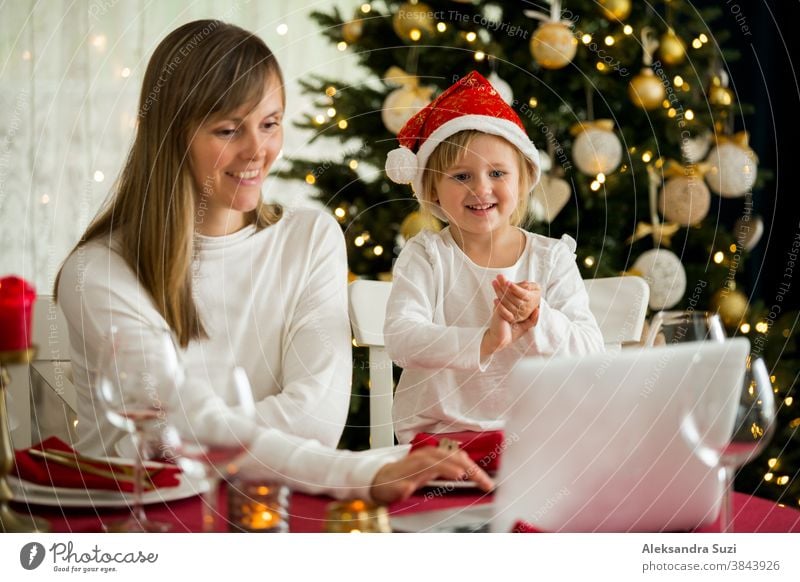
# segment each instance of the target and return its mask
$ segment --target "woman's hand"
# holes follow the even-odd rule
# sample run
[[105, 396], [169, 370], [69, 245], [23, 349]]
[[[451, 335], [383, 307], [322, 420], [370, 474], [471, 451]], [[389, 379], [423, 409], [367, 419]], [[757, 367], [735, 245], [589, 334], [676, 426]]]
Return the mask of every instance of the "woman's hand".
[[483, 470], [474, 463], [463, 450], [449, 451], [433, 447], [425, 447], [412, 452], [401, 460], [384, 465], [377, 473], [371, 486], [371, 496], [375, 502], [386, 504], [406, 499], [431, 480], [437, 479], [458, 480], [473, 480], [480, 489], [489, 492], [494, 487], [494, 483]]
[[535, 316], [534, 326], [538, 320], [538, 311], [541, 299], [541, 288], [537, 283], [525, 281], [514, 283], [508, 280], [501, 274], [491, 283], [500, 303], [504, 309], [502, 313], [508, 323], [522, 323]]

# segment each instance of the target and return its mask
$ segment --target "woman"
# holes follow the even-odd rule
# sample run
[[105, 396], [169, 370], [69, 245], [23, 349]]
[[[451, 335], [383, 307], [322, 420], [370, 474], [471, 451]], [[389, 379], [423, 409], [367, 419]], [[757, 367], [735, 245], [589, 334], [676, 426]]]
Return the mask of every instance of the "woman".
[[183, 25], [163, 39], [151, 58], [144, 79], [136, 138], [112, 198], [88, 229], [61, 269], [55, 289], [69, 326], [79, 416], [77, 449], [90, 454], [112, 454], [123, 435], [95, 412], [91, 397], [92, 371], [112, 326], [170, 327], [178, 340], [188, 366], [201, 364], [206, 354], [230, 356], [249, 373], [258, 405], [259, 427], [213, 416], [206, 405], [214, 396], [212, 386], [192, 387], [193, 394], [160, 394], [163, 401], [179, 397], [184, 408], [193, 402], [189, 421], [206, 430], [245, 431], [256, 439], [251, 453], [268, 471], [311, 493], [323, 491], [344, 497], [370, 492], [380, 501], [406, 495], [433, 475], [455, 478], [469, 473], [486, 487], [489, 479], [463, 456], [425, 450], [388, 464], [406, 451], [377, 455], [334, 451], [346, 417], [350, 393], [351, 359], [346, 297], [346, 259], [341, 230], [332, 218], [312, 210], [285, 211], [262, 202], [261, 185], [282, 146], [282, 120], [285, 98], [281, 71], [272, 53], [259, 38], [235, 26], [208, 19]]

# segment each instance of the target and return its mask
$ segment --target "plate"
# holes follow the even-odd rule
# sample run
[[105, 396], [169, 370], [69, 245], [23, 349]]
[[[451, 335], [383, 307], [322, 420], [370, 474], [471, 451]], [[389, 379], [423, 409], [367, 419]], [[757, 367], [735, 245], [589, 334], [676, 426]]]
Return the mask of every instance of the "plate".
[[390, 524], [393, 531], [398, 532], [418, 533], [422, 532], [431, 533], [487, 533], [489, 529], [489, 523], [494, 516], [494, 503], [482, 503], [470, 506], [429, 511], [422, 511], [397, 515], [390, 515]]
[[[51, 487], [25, 481], [9, 474], [7, 478], [13, 494], [13, 501], [24, 502], [30, 504], [61, 507], [90, 507], [101, 508], [124, 507], [132, 504], [132, 494], [116, 491], [106, 490]], [[174, 487], [163, 487], [143, 494], [142, 498], [143, 504], [153, 504], [188, 498], [205, 492], [209, 486], [205, 479], [183, 473], [178, 476], [180, 483]]]

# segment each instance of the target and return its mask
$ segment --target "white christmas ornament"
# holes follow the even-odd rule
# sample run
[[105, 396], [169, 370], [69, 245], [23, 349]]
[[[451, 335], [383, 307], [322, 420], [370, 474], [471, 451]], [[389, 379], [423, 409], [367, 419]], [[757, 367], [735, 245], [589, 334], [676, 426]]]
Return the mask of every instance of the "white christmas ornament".
[[708, 152], [712, 141], [712, 135], [709, 131], [698, 136], [684, 140], [681, 145], [682, 154], [684, 159], [687, 163], [696, 163], [702, 161]]
[[668, 309], [676, 305], [682, 298], [686, 290], [687, 276], [683, 265], [678, 257], [670, 251], [665, 249], [652, 249], [642, 254], [633, 265], [633, 269], [639, 271], [650, 287], [649, 307], [654, 310], [661, 310]]
[[736, 143], [726, 142], [715, 147], [710, 153], [706, 161], [711, 168], [706, 174], [706, 180], [713, 191], [723, 197], [740, 197], [750, 191], [756, 180], [757, 166], [755, 155], [751, 150]]
[[573, 158], [579, 170], [586, 175], [594, 176], [600, 173], [608, 174], [614, 171], [622, 161], [622, 146], [617, 136], [612, 130], [596, 127], [590, 127], [579, 134], [575, 139], [572, 151]]
[[506, 103], [510, 105], [513, 101], [513, 91], [510, 85], [495, 72], [492, 72], [487, 79]]
[[744, 215], [735, 222], [733, 233], [738, 244], [742, 246], [745, 250], [751, 251], [759, 243], [764, 231], [763, 219], [759, 216]]
[[432, 89], [427, 87], [421, 87], [405, 86], [390, 92], [383, 104], [383, 108], [381, 114], [383, 123], [393, 134], [397, 134], [411, 117], [430, 103], [431, 99]]
[[531, 210], [534, 220], [551, 223], [572, 197], [572, 190], [570, 184], [566, 181], [560, 178], [543, 175], [540, 182], [536, 185], [531, 194]]
[[710, 209], [711, 197], [710, 191], [701, 177], [697, 176], [676, 176], [667, 180], [661, 191], [659, 199], [659, 210], [668, 221], [676, 222], [684, 226], [691, 226], [699, 223], [706, 217]]

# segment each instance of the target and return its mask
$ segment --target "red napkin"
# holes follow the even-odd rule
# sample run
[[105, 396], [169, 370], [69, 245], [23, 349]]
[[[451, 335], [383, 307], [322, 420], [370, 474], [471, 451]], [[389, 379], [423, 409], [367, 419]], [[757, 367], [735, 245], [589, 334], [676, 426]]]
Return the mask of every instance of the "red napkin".
[[500, 457], [505, 447], [503, 430], [481, 432], [467, 431], [434, 434], [428, 433], [418, 433], [411, 441], [411, 451], [428, 446], [438, 447], [445, 438], [457, 442], [460, 448], [466, 452], [472, 460], [487, 472], [496, 472], [499, 466]]
[[537, 529], [536, 527], [527, 522], [519, 520], [515, 523], [510, 532], [511, 533], [542, 533], [542, 530]]
[[[133, 466], [123, 467], [119, 464], [84, 456], [77, 453], [68, 445], [56, 437], [51, 437], [28, 449], [15, 451], [15, 464], [14, 473], [22, 479], [34, 483], [56, 487], [113, 490], [133, 492]], [[145, 481], [145, 490], [161, 487], [173, 487], [180, 484], [178, 477], [180, 469], [174, 466], [161, 466], [156, 470], [152, 465], [148, 467], [148, 475]], [[67, 463], [78, 463], [107, 474], [107, 476], [98, 475], [86, 470], [68, 466], [58, 461], [40, 457], [30, 453], [31, 449], [62, 452], [61, 458], [65, 459]]]

